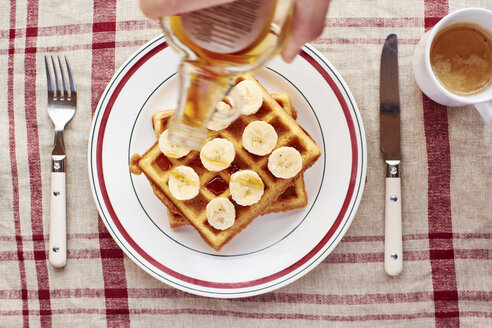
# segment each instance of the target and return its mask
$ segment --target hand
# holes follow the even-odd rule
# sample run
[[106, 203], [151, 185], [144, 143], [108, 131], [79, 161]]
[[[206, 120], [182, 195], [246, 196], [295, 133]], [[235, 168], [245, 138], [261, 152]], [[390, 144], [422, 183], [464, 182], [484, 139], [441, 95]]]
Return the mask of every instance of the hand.
[[[329, 6], [330, 0], [295, 0], [291, 31], [288, 41], [281, 55], [286, 62], [291, 62], [295, 57], [304, 43], [311, 41], [320, 36], [324, 28], [327, 11]], [[157, 19], [161, 17], [182, 14], [188, 12], [226, 3], [233, 0], [140, 0], [140, 6], [143, 13], [148, 17], [152, 19]]]

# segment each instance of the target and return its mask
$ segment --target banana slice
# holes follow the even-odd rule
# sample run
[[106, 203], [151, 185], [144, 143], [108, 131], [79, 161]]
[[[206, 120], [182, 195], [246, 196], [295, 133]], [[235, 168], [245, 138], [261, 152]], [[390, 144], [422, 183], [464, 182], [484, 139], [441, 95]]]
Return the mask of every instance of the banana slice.
[[[230, 121], [229, 123], [213, 121], [210, 121], [207, 126], [208, 130], [218, 131], [226, 128], [230, 125]], [[225, 113], [231, 110], [231, 106], [226, 103], [220, 100], [217, 104], [216, 108], [217, 112], [224, 113]]]
[[190, 149], [182, 146], [176, 145], [170, 142], [168, 136], [168, 130], [165, 130], [161, 135], [159, 138], [159, 147], [162, 153], [168, 157], [171, 158], [180, 158], [186, 156], [190, 151]]
[[230, 166], [235, 157], [235, 149], [233, 144], [229, 140], [221, 138], [215, 138], [205, 144], [202, 148], [200, 152], [200, 158], [203, 165], [207, 170], [212, 171], [220, 171]]
[[263, 121], [253, 121], [247, 125], [243, 133], [242, 138], [243, 147], [251, 153], [257, 155], [263, 156], [269, 154], [275, 147], [277, 143], [278, 136], [273, 126]]
[[191, 199], [198, 195], [199, 191], [200, 183], [198, 174], [191, 167], [185, 166], [178, 166], [172, 170], [168, 182], [169, 189], [172, 195], [178, 200], [186, 200]]
[[220, 230], [224, 230], [230, 227], [234, 224], [236, 215], [234, 206], [231, 201], [227, 198], [221, 197], [212, 199], [207, 205], [206, 208], [206, 216], [209, 224], [216, 229]]
[[272, 152], [268, 159], [268, 168], [275, 177], [280, 178], [287, 179], [293, 177], [299, 173], [302, 168], [302, 158], [298, 150], [292, 147], [280, 147]]
[[260, 200], [263, 195], [264, 191], [264, 184], [262, 180], [258, 174], [254, 171], [250, 170], [241, 170], [231, 175], [229, 185], [230, 192], [233, 200], [238, 204], [244, 206], [248, 206], [256, 203]]
[[261, 107], [263, 102], [263, 98], [262, 93], [259, 87], [251, 81], [245, 80], [237, 84], [234, 88], [238, 91], [242, 98], [243, 104], [241, 111], [242, 115], [248, 115], [255, 114]]

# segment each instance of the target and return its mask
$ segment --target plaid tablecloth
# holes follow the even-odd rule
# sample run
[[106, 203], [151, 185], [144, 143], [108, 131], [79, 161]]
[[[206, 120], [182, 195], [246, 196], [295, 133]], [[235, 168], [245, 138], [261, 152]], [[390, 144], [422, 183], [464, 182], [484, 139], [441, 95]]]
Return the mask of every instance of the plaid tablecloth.
[[[317, 268], [296, 282], [269, 294], [239, 300], [218, 300], [195, 296], [170, 288], [149, 276], [122, 253], [104, 226], [92, 202], [87, 171], [87, 140], [92, 116], [103, 90], [117, 68], [144, 43], [160, 33], [157, 23], [145, 19], [138, 9], [138, 0], [55, 0], [2, 0], [0, 4], [0, 274], [0, 326], [71, 327], [179, 327], [183, 326], [238, 327], [492, 327], [492, 127], [486, 126], [477, 112], [471, 108], [447, 108], [436, 104], [421, 94], [413, 78], [412, 59], [414, 48], [424, 32], [449, 12], [466, 7], [492, 8], [491, 0], [333, 0], [323, 35], [313, 43], [337, 68], [351, 89], [359, 106], [365, 126], [368, 146], [367, 184], [356, 218], [340, 245]], [[383, 40], [391, 32], [398, 33], [400, 46], [400, 81], [402, 114], [404, 271], [397, 277], [388, 277], [383, 270], [383, 221], [384, 167], [379, 151], [378, 91], [379, 85], [379, 63]], [[66, 130], [65, 141], [68, 154], [68, 265], [63, 269], [55, 269], [47, 262], [50, 163], [53, 129], [46, 112], [46, 86], [43, 57], [47, 53], [66, 54], [70, 60], [78, 88], [78, 112]]]

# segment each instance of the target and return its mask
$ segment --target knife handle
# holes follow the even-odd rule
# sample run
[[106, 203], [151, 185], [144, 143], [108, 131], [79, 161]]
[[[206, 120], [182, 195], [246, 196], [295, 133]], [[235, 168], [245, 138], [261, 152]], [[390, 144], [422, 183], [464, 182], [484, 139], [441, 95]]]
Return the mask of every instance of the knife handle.
[[49, 239], [49, 260], [52, 265], [56, 267], [61, 267], [65, 266], [67, 259], [66, 219], [66, 172], [52, 172], [51, 175], [50, 210], [50, 223], [49, 230], [50, 234]]
[[399, 177], [387, 177], [386, 180], [385, 207], [385, 241], [384, 264], [386, 273], [391, 276], [396, 276], [401, 272], [403, 263], [402, 242], [402, 222], [401, 199], [401, 181]]

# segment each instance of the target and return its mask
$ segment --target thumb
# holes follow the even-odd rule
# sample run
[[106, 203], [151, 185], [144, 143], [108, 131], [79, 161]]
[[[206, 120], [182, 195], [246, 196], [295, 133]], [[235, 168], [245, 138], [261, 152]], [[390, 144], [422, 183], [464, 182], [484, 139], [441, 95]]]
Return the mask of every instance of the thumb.
[[293, 14], [290, 37], [282, 53], [283, 59], [287, 62], [292, 61], [302, 47], [304, 43], [314, 40], [320, 36], [325, 26], [326, 17], [330, 1], [328, 0], [296, 0]]

